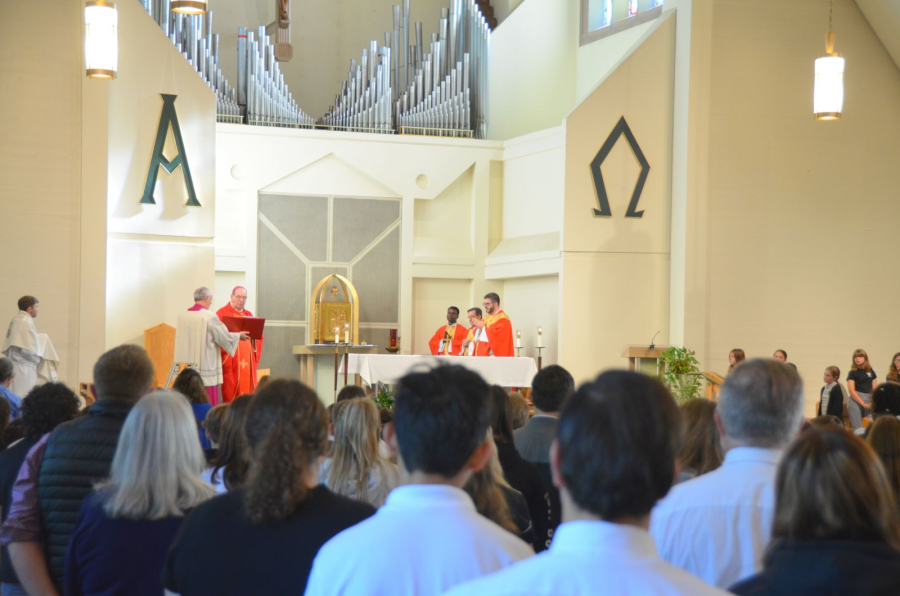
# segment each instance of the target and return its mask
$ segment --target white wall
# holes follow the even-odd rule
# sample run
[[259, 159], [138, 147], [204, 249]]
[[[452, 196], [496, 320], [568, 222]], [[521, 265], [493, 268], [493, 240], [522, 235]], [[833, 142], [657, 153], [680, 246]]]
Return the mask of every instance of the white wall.
[[[120, 43], [118, 79], [110, 85], [108, 115], [109, 128], [108, 219], [106, 314], [106, 347], [128, 342], [143, 344], [143, 330], [163, 322], [174, 325], [178, 313], [192, 305], [192, 290], [202, 285], [215, 286], [213, 237], [215, 222], [215, 97], [137, 2], [129, 2], [118, 5], [120, 39], [129, 41]], [[160, 93], [176, 94], [175, 106], [200, 207], [187, 207], [182, 167], [169, 174], [160, 168], [153, 205], [140, 204], [163, 104]], [[174, 156], [174, 141], [170, 133], [168, 143]]]
[[440, 279], [418, 278], [413, 281], [413, 333], [411, 354], [430, 354], [430, 349], [428, 343], [436, 330], [447, 323], [445, 314], [450, 306], [457, 306], [460, 310], [460, 324], [468, 327], [466, 316], [467, 309], [473, 306], [471, 294], [471, 281], [461, 279]]

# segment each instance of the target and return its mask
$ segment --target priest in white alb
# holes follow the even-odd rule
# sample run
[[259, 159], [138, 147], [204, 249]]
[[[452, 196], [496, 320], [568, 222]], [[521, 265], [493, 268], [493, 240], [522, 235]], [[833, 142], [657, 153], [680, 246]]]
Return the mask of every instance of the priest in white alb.
[[222, 361], [220, 348], [233, 357], [241, 340], [250, 338], [248, 332], [230, 332], [214, 313], [209, 310], [214, 299], [208, 287], [201, 287], [194, 291], [194, 306], [179, 315], [176, 324], [175, 353], [175, 363], [185, 362], [195, 367], [200, 374], [212, 405], [219, 405], [219, 386], [223, 380]]
[[14, 374], [9, 389], [16, 395], [23, 397], [37, 385], [38, 381], [37, 369], [41, 361], [41, 352], [38, 334], [34, 321], [38, 314], [39, 302], [34, 296], [24, 296], [18, 300], [18, 307], [19, 311], [10, 323], [3, 344], [2, 353], [13, 362]]

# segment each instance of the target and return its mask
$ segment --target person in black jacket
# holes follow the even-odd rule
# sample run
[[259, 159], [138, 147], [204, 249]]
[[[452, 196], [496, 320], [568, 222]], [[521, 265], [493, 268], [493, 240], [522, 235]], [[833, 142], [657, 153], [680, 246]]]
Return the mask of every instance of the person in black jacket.
[[865, 442], [842, 429], [810, 428], [788, 450], [780, 463], [776, 483], [776, 507], [771, 544], [764, 559], [763, 571], [731, 587], [730, 591], [739, 596], [787, 595], [796, 596], [817, 596], [827, 594], [851, 594], [858, 596], [900, 594], [900, 524], [891, 488], [878, 457]]
[[843, 421], [843, 408], [844, 396], [843, 391], [839, 382], [841, 372], [837, 366], [830, 366], [825, 369], [823, 380], [825, 384], [820, 393], [821, 398], [820, 407], [820, 415], [834, 415]]
[[[78, 413], [79, 403], [77, 396], [67, 387], [60, 383], [48, 383], [33, 389], [22, 403], [21, 410], [21, 419], [24, 429], [24, 438], [12, 445], [0, 455], [0, 499], [2, 499], [2, 521], [7, 517], [11, 500], [13, 484], [28, 451], [46, 434], [62, 423], [71, 420]], [[7, 550], [4, 546], [0, 560], [0, 581], [3, 593], [25, 593], [10, 562]]]
[[550, 522], [551, 513], [549, 491], [545, 485], [537, 466], [524, 460], [517, 451], [514, 439], [512, 421], [514, 413], [514, 404], [504, 389], [496, 385], [491, 387], [492, 407], [491, 425], [500, 465], [506, 480], [511, 487], [523, 495], [527, 504], [536, 539], [534, 545], [536, 552], [546, 550], [552, 537]]
[[[136, 345], [122, 345], [104, 353], [94, 366], [91, 390], [97, 401], [87, 409], [87, 414], [61, 425], [34, 446], [26, 457], [18, 482], [14, 489], [9, 516], [2, 526], [2, 544], [8, 546], [10, 558], [21, 582], [29, 594], [43, 594], [62, 593], [66, 550], [84, 499], [92, 490], [95, 484], [109, 476], [110, 467], [124, 421], [134, 404], [151, 389], [154, 378], [154, 367], [145, 350]], [[19, 491], [19, 483], [27, 483], [28, 490]]]

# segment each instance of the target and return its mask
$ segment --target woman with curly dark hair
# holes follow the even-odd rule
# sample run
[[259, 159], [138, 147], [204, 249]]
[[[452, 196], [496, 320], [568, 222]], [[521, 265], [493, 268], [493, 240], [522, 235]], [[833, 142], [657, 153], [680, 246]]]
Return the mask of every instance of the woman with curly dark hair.
[[[12, 489], [20, 468], [27, 454], [43, 435], [50, 432], [58, 425], [75, 417], [79, 408], [79, 402], [76, 396], [71, 390], [61, 383], [47, 383], [32, 390], [22, 402], [20, 419], [24, 428], [24, 438], [10, 447], [0, 455], [0, 498], [2, 498], [2, 520], [5, 520], [9, 512]], [[3, 593], [12, 592], [18, 587], [19, 581], [9, 559], [7, 548], [3, 546], [0, 558], [0, 581], [3, 585]]]
[[327, 441], [327, 418], [325, 410], [314, 391], [297, 381], [281, 379], [272, 381], [256, 394], [247, 411], [245, 427], [251, 462], [246, 484], [199, 506], [185, 522], [180, 535], [171, 549], [163, 575], [165, 588], [182, 596], [205, 594], [303, 594], [313, 561], [320, 547], [336, 534], [372, 515], [376, 511], [370, 505], [336, 495], [318, 483], [317, 464]]
[[190, 404], [197, 423], [200, 442], [203, 449], [205, 450], [211, 447], [203, 425], [207, 415], [213, 407], [203, 384], [202, 378], [197, 370], [187, 367], [178, 374], [171, 389], [185, 396]]

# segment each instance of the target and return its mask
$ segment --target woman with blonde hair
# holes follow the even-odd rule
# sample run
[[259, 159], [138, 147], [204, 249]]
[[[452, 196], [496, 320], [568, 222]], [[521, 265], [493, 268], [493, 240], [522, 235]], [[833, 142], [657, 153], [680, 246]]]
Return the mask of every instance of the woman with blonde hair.
[[388, 494], [399, 484], [399, 473], [396, 466], [381, 455], [379, 445], [380, 414], [374, 402], [367, 398], [355, 398], [341, 402], [339, 413], [334, 421], [334, 441], [331, 458], [324, 462], [319, 473], [320, 481], [334, 492], [379, 507], [383, 506]]
[[111, 466], [110, 478], [97, 486], [96, 491], [85, 500], [66, 555], [65, 584], [67, 594], [126, 594], [130, 596], [159, 595], [162, 591], [160, 575], [168, 551], [187, 513], [214, 495], [214, 490], [199, 477], [206, 463], [198, 441], [194, 415], [186, 400], [177, 392], [155, 392], [140, 399], [126, 418]]
[[722, 464], [724, 457], [719, 432], [714, 419], [716, 404], [709, 400], [702, 398], [696, 398], [688, 401], [681, 406], [685, 431], [685, 439], [676, 457], [679, 469], [678, 482], [682, 482], [716, 469]]
[[163, 575], [165, 589], [183, 596], [215, 594], [304, 594], [314, 558], [323, 544], [342, 531], [374, 514], [375, 508], [331, 492], [317, 482], [317, 465], [328, 439], [326, 410], [313, 390], [296, 380], [276, 379], [258, 391], [248, 408], [245, 427], [251, 462], [246, 484], [203, 504], [190, 516], [169, 553]]
[[732, 349], [729, 353], [728, 358], [729, 362], [729, 366], [728, 373], [736, 366], [745, 360], [746, 358], [744, 350], [740, 349]]
[[872, 402], [872, 393], [878, 384], [877, 375], [872, 368], [866, 351], [862, 349], [856, 349], [853, 353], [851, 369], [846, 378], [850, 400], [848, 407], [852, 430], [859, 434], [863, 426], [863, 417], [871, 420]]
[[841, 429], [811, 428], [802, 434], [787, 451], [779, 466], [776, 481], [776, 506], [771, 545], [764, 559], [762, 572], [730, 588], [737, 595], [789, 594], [796, 596], [831, 594], [852, 594], [856, 596], [900, 594], [900, 519], [897, 515], [897, 504], [886, 473], [876, 454], [864, 441]]

